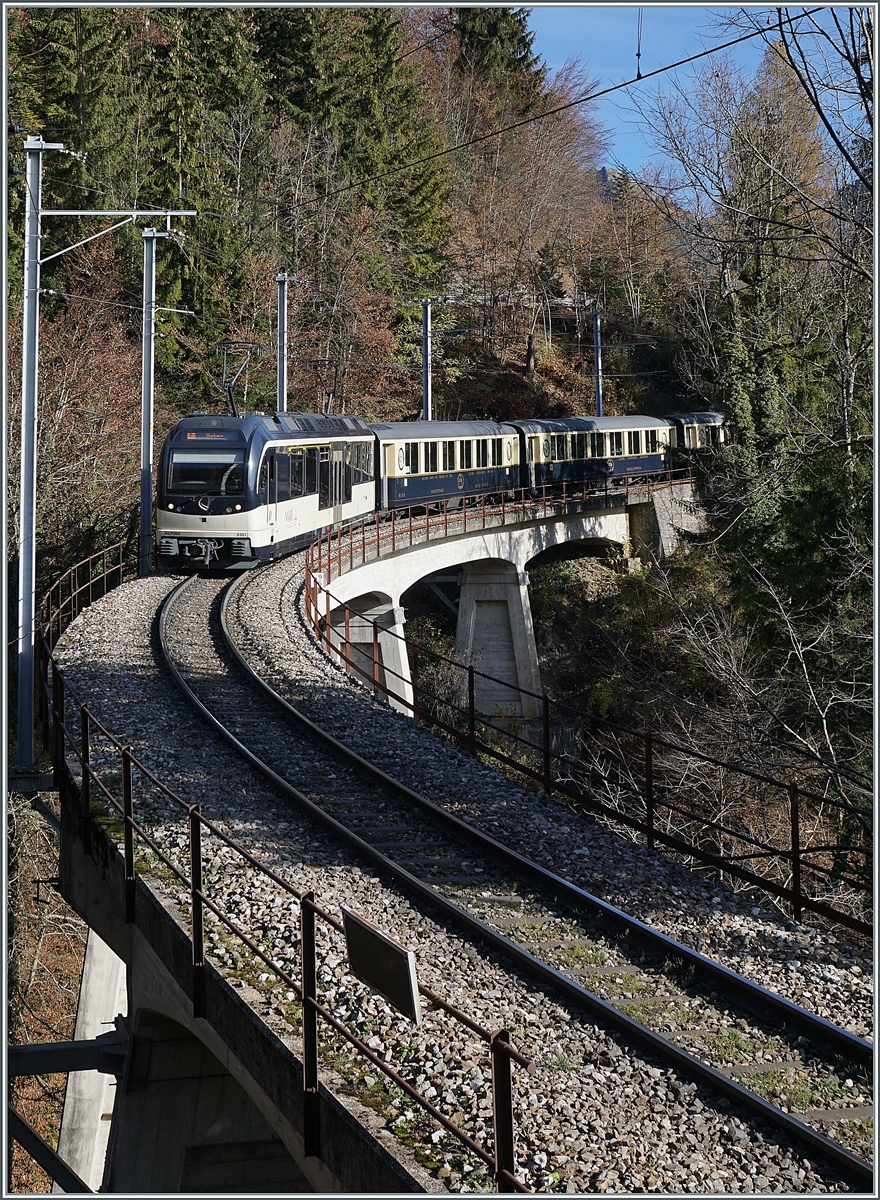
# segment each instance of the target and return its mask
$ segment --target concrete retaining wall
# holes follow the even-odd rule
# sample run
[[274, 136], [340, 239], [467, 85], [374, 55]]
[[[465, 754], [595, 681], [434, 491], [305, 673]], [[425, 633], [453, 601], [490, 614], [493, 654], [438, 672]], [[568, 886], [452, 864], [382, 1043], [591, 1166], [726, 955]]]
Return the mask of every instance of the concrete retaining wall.
[[[116, 1092], [119, 1123], [111, 1133], [105, 1180], [133, 1193], [183, 1190], [184, 1176], [199, 1190], [218, 1190], [218, 1164], [225, 1158], [230, 1179], [238, 1177], [249, 1155], [261, 1172], [286, 1174], [284, 1190], [367, 1193], [442, 1191], [442, 1187], [413, 1161], [405, 1161], [403, 1150], [373, 1112], [341, 1097], [321, 1083], [321, 1159], [304, 1156], [302, 1068], [298, 1040], [290, 1037], [280, 1017], [274, 1029], [266, 1002], [246, 984], [236, 990], [209, 963], [206, 974], [207, 1019], [193, 1019], [191, 945], [187, 928], [174, 904], [138, 877], [135, 924], [125, 924], [122, 855], [101, 829], [94, 828], [92, 854], [84, 855], [73, 801], [74, 786], [69, 780], [62, 806], [61, 889], [66, 900], [126, 965], [129, 1015], [136, 1035], [142, 1022], [141, 1043], [178, 1039], [188, 1047], [189, 1067], [183, 1062], [176, 1086], [166, 1064], [155, 1078], [137, 1069], [137, 1038], [128, 1077]], [[141, 1147], [162, 1127], [166, 1132], [161, 1161]], [[169, 1097], [176, 1094], [183, 1116], [168, 1121]], [[131, 1079], [141, 1088], [139, 1097], [127, 1092]], [[198, 1155], [208, 1142], [215, 1150], [207, 1159]], [[218, 1139], [206, 1133], [212, 1123], [222, 1132]], [[229, 1141], [237, 1128], [246, 1134]]]

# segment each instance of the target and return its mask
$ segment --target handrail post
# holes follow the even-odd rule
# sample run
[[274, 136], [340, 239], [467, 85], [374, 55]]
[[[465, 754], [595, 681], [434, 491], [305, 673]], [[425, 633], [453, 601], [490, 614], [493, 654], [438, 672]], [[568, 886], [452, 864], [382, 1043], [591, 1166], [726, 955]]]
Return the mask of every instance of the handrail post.
[[64, 721], [64, 687], [63, 678], [57, 664], [53, 662], [52, 680], [53, 736], [52, 746], [53, 768], [53, 784], [56, 790], [63, 788], [64, 741], [63, 725]]
[[476, 750], [475, 721], [475, 677], [473, 664], [468, 664], [468, 746], [470, 754], [475, 756]]
[[502, 1046], [511, 1042], [509, 1030], [502, 1029], [492, 1034], [490, 1048], [494, 1137], [496, 1193], [511, 1193], [516, 1190], [505, 1174], [513, 1177], [515, 1171], [513, 1105], [512, 1100], [512, 1062]]
[[[329, 591], [325, 591], [325, 631], [326, 647], [328, 654], [332, 652], [330, 613], [330, 595]], [[328, 560], [328, 574], [329, 572], [329, 558]]]
[[797, 786], [793, 784], [789, 788], [790, 800], [792, 863], [792, 883], [793, 899], [792, 904], [794, 920], [799, 922], [802, 918], [801, 867], [800, 840], [799, 795]]
[[543, 785], [545, 793], [550, 793], [552, 789], [550, 718], [550, 707], [548, 694], [543, 693], [542, 700], [542, 734], [543, 756]]
[[654, 830], [655, 797], [654, 792], [653, 767], [653, 741], [651, 733], [645, 733], [645, 794], [647, 837], [647, 844], [649, 848], [654, 848], [655, 843]]
[[420, 720], [419, 709], [419, 691], [418, 668], [418, 646], [414, 643], [409, 646], [410, 670], [413, 702], [412, 713], [413, 718], [416, 722]]
[[89, 712], [85, 705], [80, 705], [81, 754], [81, 766], [82, 770], [80, 791], [81, 801], [81, 837], [84, 854], [91, 854], [91, 818], [90, 795], [90, 725]]
[[37, 655], [37, 677], [39, 681], [38, 693], [43, 735], [42, 740], [44, 749], [49, 752], [52, 746], [48, 693], [48, 667], [49, 661], [48, 648], [41, 633], [36, 639]]
[[448, 536], [448, 497], [444, 497], [444, 538]]
[[301, 900], [302, 1007], [303, 1049], [303, 1089], [304, 1093], [303, 1130], [304, 1153], [306, 1157], [318, 1157], [321, 1149], [318, 1070], [317, 1010], [315, 922], [315, 894], [311, 890]]
[[345, 624], [344, 628], [345, 642], [345, 666], [346, 674], [350, 675], [351, 671], [351, 654], [350, 631], [350, 609], [348, 603], [344, 607], [344, 618]]
[[206, 975], [204, 945], [204, 917], [202, 895], [203, 880], [200, 811], [200, 805], [194, 805], [189, 808], [189, 823], [192, 929], [192, 1001], [194, 1018], [204, 1018], [206, 1014]]
[[372, 622], [373, 634], [373, 695], [377, 696], [379, 688], [379, 649], [378, 626], [375, 620]]
[[132, 778], [131, 752], [130, 747], [124, 747], [122, 751], [123, 809], [125, 922], [132, 925], [135, 921], [135, 883]]

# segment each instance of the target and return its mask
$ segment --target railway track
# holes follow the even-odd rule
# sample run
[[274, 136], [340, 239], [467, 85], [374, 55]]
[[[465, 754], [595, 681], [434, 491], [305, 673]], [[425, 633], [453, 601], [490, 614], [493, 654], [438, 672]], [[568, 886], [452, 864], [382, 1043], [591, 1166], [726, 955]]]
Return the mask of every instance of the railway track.
[[[246, 645], [249, 635], [238, 617], [255, 575], [228, 584], [214, 579], [189, 579], [168, 596], [160, 622], [164, 654], [178, 682], [204, 715], [274, 783], [385, 872], [539, 981], [576, 1000], [596, 1020], [726, 1098], [819, 1159], [857, 1191], [871, 1187], [872, 1167], [853, 1151], [864, 1144], [846, 1134], [873, 1112], [867, 1092], [873, 1049], [869, 1043], [755, 984], [598, 899], [472, 827], [356, 755], [291, 705], [248, 665], [245, 656], [265, 649]], [[796, 1091], [801, 1097], [826, 1099], [795, 1116], [790, 1097]], [[845, 1103], [853, 1092], [862, 1103]]]

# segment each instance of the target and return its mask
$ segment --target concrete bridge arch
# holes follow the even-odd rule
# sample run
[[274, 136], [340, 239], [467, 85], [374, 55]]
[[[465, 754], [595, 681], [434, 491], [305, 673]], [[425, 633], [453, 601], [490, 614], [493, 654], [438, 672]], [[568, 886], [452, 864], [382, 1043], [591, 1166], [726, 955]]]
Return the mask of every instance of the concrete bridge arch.
[[[628, 510], [623, 508], [596, 512], [577, 512], [455, 535], [405, 548], [350, 570], [331, 582], [331, 645], [341, 654], [347, 641], [351, 658], [365, 676], [372, 676], [376, 661], [380, 684], [389, 687], [391, 703], [403, 711], [412, 711], [412, 683], [404, 635], [405, 615], [401, 600], [406, 591], [426, 576], [454, 569], [459, 572], [461, 590], [455, 657], [476, 667], [475, 704], [478, 713], [535, 719], [540, 716], [540, 700], [519, 692], [541, 695], [541, 682], [529, 600], [527, 564], [548, 549], [575, 541], [623, 548], [630, 543]], [[516, 691], [484, 678], [484, 674], [512, 685]]]
[[[699, 532], [703, 520], [693, 483], [685, 480], [621, 495], [618, 507], [572, 512], [460, 533], [402, 548], [360, 565], [331, 580], [330, 647], [340, 653], [348, 639], [352, 657], [369, 679], [378, 665], [379, 683], [390, 688], [390, 703], [406, 712], [412, 712], [412, 684], [404, 634], [405, 617], [401, 596], [424, 577], [454, 568], [460, 572], [461, 596], [456, 644], [457, 658], [526, 692], [542, 693], [529, 601], [527, 564], [547, 549], [574, 542], [629, 548], [644, 559], [667, 555], [678, 547], [681, 531]], [[495, 716], [500, 708], [529, 719], [538, 716], [537, 702], [481, 681], [475, 692], [476, 711]], [[344, 630], [346, 606], [356, 631]]]

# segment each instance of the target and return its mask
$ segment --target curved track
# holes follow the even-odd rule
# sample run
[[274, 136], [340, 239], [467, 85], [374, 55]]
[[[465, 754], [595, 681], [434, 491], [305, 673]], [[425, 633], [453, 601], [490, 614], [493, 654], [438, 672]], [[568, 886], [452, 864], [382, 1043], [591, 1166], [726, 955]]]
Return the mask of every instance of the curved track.
[[470, 826], [371, 765], [306, 718], [250, 669], [229, 633], [236, 605], [245, 599], [249, 576], [228, 585], [223, 580], [190, 578], [168, 595], [160, 619], [161, 647], [175, 679], [203, 715], [267, 778], [367, 859], [492, 948], [500, 950], [534, 978], [574, 998], [602, 1023], [743, 1107], [828, 1163], [855, 1189], [871, 1188], [872, 1169], [864, 1160], [736, 1081], [749, 1075], [749, 1062], [725, 1071], [712, 1065], [712, 1050], [723, 1030], [737, 1029], [739, 1051], [755, 1048], [754, 1072], [775, 1068], [807, 1072], [818, 1085], [842, 1073], [868, 1073], [874, 1050], [870, 1044], [770, 992], [614, 908]]

